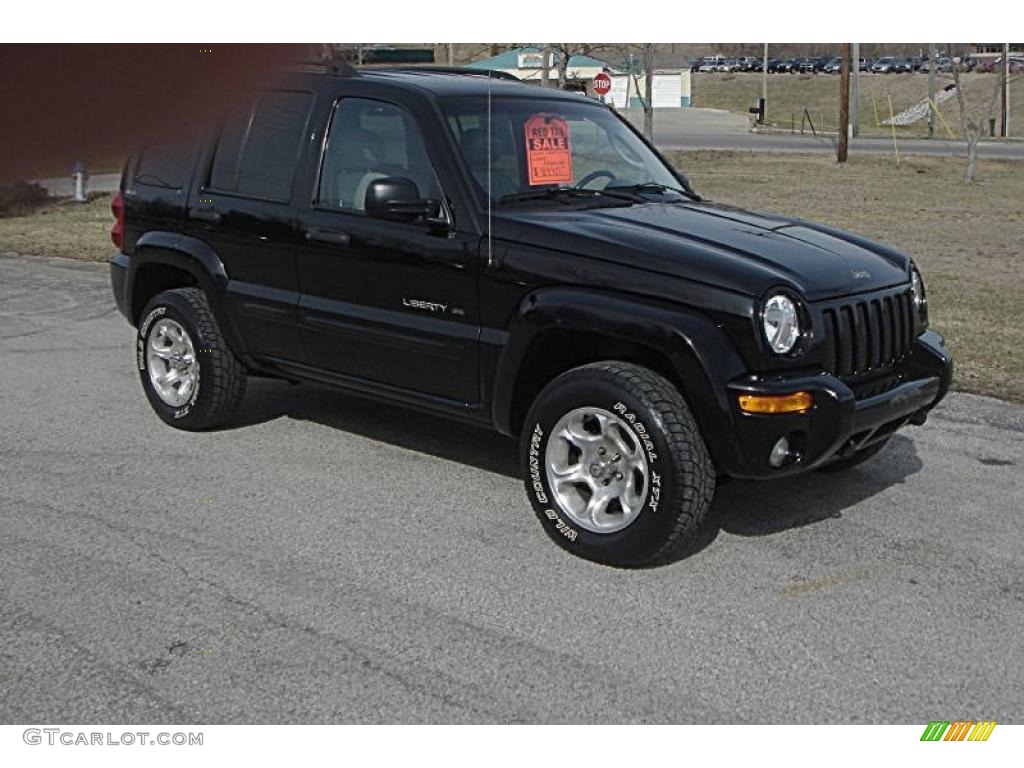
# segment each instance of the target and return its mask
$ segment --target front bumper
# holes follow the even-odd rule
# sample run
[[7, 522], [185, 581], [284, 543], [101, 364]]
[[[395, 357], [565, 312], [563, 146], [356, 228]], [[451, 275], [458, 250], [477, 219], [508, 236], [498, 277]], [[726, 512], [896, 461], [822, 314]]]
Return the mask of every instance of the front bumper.
[[[939, 334], [929, 330], [916, 339], [904, 364], [892, 374], [886, 390], [879, 394], [858, 396], [852, 388], [832, 375], [762, 379], [749, 376], [728, 384], [731, 397], [736, 438], [738, 442], [732, 475], [750, 478], [783, 477], [812, 469], [837, 458], [847, 456], [887, 437], [907, 423], [923, 424], [929, 412], [947, 393], [952, 379], [953, 366], [952, 359]], [[778, 415], [749, 414], [739, 410], [738, 397], [743, 394], [780, 395], [797, 391], [811, 392], [815, 403], [807, 412]], [[794, 455], [780, 467], [770, 466], [768, 459], [772, 447], [783, 436], [789, 438]]]

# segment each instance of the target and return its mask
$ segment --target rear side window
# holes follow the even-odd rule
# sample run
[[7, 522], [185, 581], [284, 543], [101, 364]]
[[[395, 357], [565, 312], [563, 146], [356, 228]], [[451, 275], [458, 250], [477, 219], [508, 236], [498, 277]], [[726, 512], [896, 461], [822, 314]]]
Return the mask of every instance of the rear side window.
[[243, 110], [230, 117], [223, 127], [211, 167], [209, 188], [252, 197], [283, 201], [288, 200], [313, 100], [312, 94], [305, 92], [283, 91], [267, 91], [262, 94], [252, 110]]
[[143, 150], [135, 171], [134, 179], [136, 183], [179, 191], [186, 186], [190, 178], [195, 155], [195, 143], [179, 140], [164, 143], [150, 142]]

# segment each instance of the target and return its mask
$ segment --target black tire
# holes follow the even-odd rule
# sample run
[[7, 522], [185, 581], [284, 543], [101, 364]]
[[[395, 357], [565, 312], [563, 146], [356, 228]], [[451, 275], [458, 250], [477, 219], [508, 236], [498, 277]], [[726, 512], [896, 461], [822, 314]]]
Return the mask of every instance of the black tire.
[[[542, 390], [528, 412], [521, 439], [521, 455], [528, 497], [544, 529], [557, 544], [575, 555], [605, 564], [623, 567], [651, 566], [673, 561], [702, 548], [715, 534], [709, 520], [716, 479], [713, 464], [692, 414], [678, 388], [659, 374], [637, 365], [614, 360], [580, 366], [557, 377]], [[620, 417], [636, 450], [644, 451], [650, 476], [638, 514], [624, 529], [609, 533], [590, 531], [574, 521], [558, 503], [547, 478], [545, 454], [553, 427], [565, 415], [579, 408], [598, 408]]]
[[839, 459], [819, 467], [817, 471], [828, 473], [835, 473], [842, 472], [857, 466], [869, 460], [879, 453], [889, 443], [889, 438], [885, 439], [859, 451], [851, 456], [843, 459]]
[[[224, 340], [204, 292], [197, 288], [182, 288], [159, 293], [144, 308], [137, 331], [137, 366], [145, 393], [153, 409], [164, 422], [176, 428], [195, 431], [215, 428], [228, 422], [243, 399], [246, 387], [246, 369]], [[158, 394], [148, 373], [146, 352], [150, 335], [162, 317], [173, 320], [182, 326], [192, 341], [198, 373], [197, 383], [188, 402], [178, 406], [169, 405]]]

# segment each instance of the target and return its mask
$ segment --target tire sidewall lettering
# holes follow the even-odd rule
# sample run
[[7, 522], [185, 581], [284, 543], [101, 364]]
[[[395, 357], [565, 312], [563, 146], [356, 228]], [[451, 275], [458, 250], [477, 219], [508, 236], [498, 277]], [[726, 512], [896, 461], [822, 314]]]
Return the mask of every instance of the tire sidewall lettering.
[[659, 456], [653, 437], [642, 420], [621, 401], [617, 401], [612, 408], [612, 412], [617, 414], [632, 430], [638, 445], [642, 447], [647, 457], [650, 474], [650, 480], [647, 498], [646, 507], [651, 513], [656, 513], [660, 505], [662, 490], [662, 481], [661, 474], [657, 471]]
[[[145, 386], [150, 390], [145, 352], [148, 336], [152, 326], [158, 319], [166, 315], [169, 307], [162, 305], [153, 308], [139, 327], [137, 338], [137, 366], [142, 373]], [[196, 358], [196, 385], [190, 399], [184, 406], [174, 409], [170, 414], [171, 418], [176, 421], [187, 417], [192, 411], [195, 406], [202, 391], [202, 367], [197, 349]], [[191, 329], [190, 334], [199, 346], [203, 346], [203, 340], [199, 338], [197, 329]], [[172, 410], [156, 396], [150, 400], [165, 410]], [[188, 325], [186, 319], [182, 318], [181, 323]]]
[[530, 445], [528, 453], [528, 473], [532, 490], [537, 502], [541, 506], [544, 517], [555, 527], [556, 531], [562, 535], [570, 542], [576, 542], [579, 536], [579, 531], [563, 519], [550, 504], [545, 474], [541, 471], [540, 458], [545, 432], [541, 424], [536, 423], [530, 437]]
[[164, 306], [159, 306], [151, 310], [139, 328], [137, 339], [137, 363], [139, 371], [146, 371], [145, 348], [148, 338], [148, 334], [151, 326], [156, 320], [166, 314], [168, 308]]

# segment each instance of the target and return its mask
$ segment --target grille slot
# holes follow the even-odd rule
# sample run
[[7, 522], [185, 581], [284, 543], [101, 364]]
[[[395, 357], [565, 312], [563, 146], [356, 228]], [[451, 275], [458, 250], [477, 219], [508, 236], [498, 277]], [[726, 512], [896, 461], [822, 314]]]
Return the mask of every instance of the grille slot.
[[885, 295], [839, 302], [823, 309], [826, 366], [829, 372], [843, 379], [857, 378], [870, 372], [882, 371], [903, 360], [909, 351], [913, 340], [912, 301], [909, 289]]

